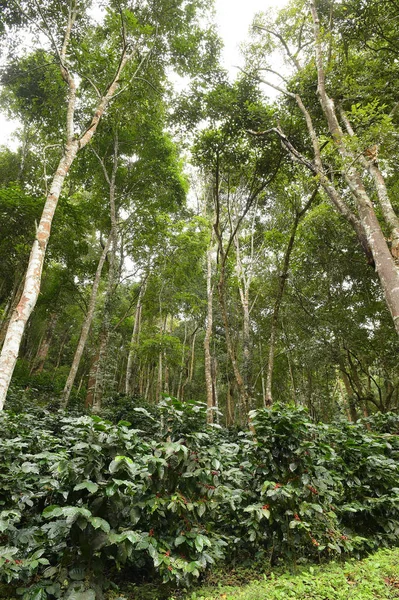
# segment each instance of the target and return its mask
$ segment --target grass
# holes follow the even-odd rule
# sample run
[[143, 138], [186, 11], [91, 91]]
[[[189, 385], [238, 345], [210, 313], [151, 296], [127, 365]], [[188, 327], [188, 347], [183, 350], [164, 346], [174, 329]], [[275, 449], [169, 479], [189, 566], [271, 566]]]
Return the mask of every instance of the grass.
[[184, 597], [188, 600], [286, 600], [290, 599], [303, 600], [385, 600], [399, 599], [399, 549], [381, 550], [365, 559], [359, 560], [352, 559], [348, 562], [340, 563], [335, 562], [320, 566], [302, 568], [296, 575], [285, 574], [279, 575], [271, 574], [242, 586], [227, 586], [221, 585], [210, 587], [202, 587]]
[[[204, 586], [184, 595], [181, 591], [168, 600], [351, 600], [388, 600], [399, 599], [399, 548], [381, 550], [362, 560], [352, 559], [346, 562], [333, 562], [318, 566], [301, 567], [296, 574], [269, 572], [245, 584], [240, 582], [254, 577], [254, 569], [239, 568], [229, 571], [225, 569], [219, 572], [215, 570], [209, 577], [209, 581], [222, 583]], [[110, 599], [129, 600], [160, 600], [167, 597], [167, 591], [152, 584], [131, 587], [127, 586], [119, 590], [119, 594], [114, 592], [105, 596]], [[17, 600], [5, 585], [0, 585], [0, 599]], [[225, 585], [226, 582], [235, 581], [238, 585]]]

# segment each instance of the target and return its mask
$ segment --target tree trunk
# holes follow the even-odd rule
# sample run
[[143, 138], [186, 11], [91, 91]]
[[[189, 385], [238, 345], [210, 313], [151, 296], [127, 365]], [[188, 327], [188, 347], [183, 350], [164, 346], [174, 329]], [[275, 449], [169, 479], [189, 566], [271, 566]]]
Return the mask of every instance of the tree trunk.
[[[390, 230], [392, 240], [391, 245], [391, 252], [394, 258], [399, 258], [399, 219], [394, 210], [390, 200], [384, 177], [378, 166], [377, 159], [377, 148], [375, 146], [374, 155], [367, 159], [365, 153], [361, 153], [358, 157], [361, 165], [367, 170], [373, 179], [379, 202], [384, 219]], [[340, 113], [346, 128], [350, 136], [354, 137], [355, 133], [345, 112], [341, 109]]]
[[111, 242], [111, 236], [109, 236], [105, 245], [98, 264], [93, 284], [87, 312], [83, 323], [79, 340], [69, 374], [63, 391], [62, 400], [62, 406], [66, 407], [68, 403], [70, 395], [80, 364], [81, 358], [83, 354], [93, 318], [94, 314], [98, 291], [102, 271]]
[[37, 353], [35, 359], [33, 367], [30, 373], [39, 373], [43, 371], [44, 365], [47, 358], [53, 336], [54, 332], [59, 316], [57, 313], [53, 312], [50, 316], [49, 320], [45, 334], [42, 339]]
[[212, 359], [210, 347], [213, 325], [213, 296], [212, 273], [212, 254], [213, 250], [211, 241], [210, 247], [208, 248], [207, 255], [207, 307], [206, 328], [204, 342], [205, 364], [205, 378], [207, 402], [207, 423], [213, 423], [214, 419], [214, 414], [213, 410], [214, 404], [214, 391], [212, 377]]
[[266, 406], [271, 406], [273, 402], [272, 391], [272, 384], [275, 350], [279, 318], [279, 314], [286, 282], [288, 275], [291, 255], [294, 245], [297, 230], [300, 220], [306, 213], [310, 207], [318, 192], [317, 187], [301, 211], [296, 212], [287, 248], [284, 256], [283, 267], [280, 277], [278, 291], [274, 306], [271, 325], [271, 331], [269, 341], [269, 352], [267, 373], [265, 402]]
[[156, 403], [158, 404], [160, 400], [162, 391], [163, 391], [163, 350], [161, 349], [159, 353], [158, 362], [157, 386], [156, 389]]
[[247, 396], [244, 383], [238, 364], [231, 336], [226, 303], [225, 296], [225, 288], [224, 269], [222, 268], [220, 275], [218, 286], [219, 302], [220, 302], [222, 317], [226, 340], [227, 351], [232, 365], [239, 396], [239, 407], [241, 420], [244, 424], [247, 420], [248, 406]]
[[12, 291], [6, 306], [1, 320], [0, 327], [0, 348], [2, 347], [7, 331], [11, 317], [18, 304], [21, 297], [24, 285], [24, 275], [19, 280], [19, 282], [17, 277], [15, 279]]
[[321, 106], [327, 121], [334, 143], [344, 162], [345, 166], [343, 174], [356, 201], [360, 219], [375, 262], [375, 268], [380, 280], [385, 299], [392, 316], [397, 333], [399, 334], [399, 274], [390, 251], [388, 247], [372, 204], [360, 175], [353, 166], [356, 158], [350, 150], [345, 145], [344, 136], [337, 117], [333, 100], [327, 94], [325, 86], [325, 77], [321, 47], [320, 26], [315, 0], [312, 0], [311, 7], [314, 26], [314, 31], [318, 80], [318, 92]]
[[181, 364], [180, 368], [179, 379], [177, 389], [177, 397], [178, 401], [183, 399], [182, 393], [182, 389], [183, 373], [185, 369], [185, 353], [187, 338], [187, 322], [185, 322], [184, 336], [182, 352]]
[[132, 374], [133, 368], [135, 349], [135, 345], [138, 341], [140, 321], [141, 320], [142, 302], [143, 297], [145, 292], [146, 284], [146, 280], [143, 280], [141, 284], [136, 307], [134, 322], [127, 363], [126, 374], [125, 391], [126, 395], [130, 395], [132, 390], [131, 385]]
[[92, 408], [94, 404], [96, 383], [97, 381], [97, 375], [99, 356], [100, 352], [100, 348], [97, 348], [91, 362], [89, 373], [85, 403], [85, 408]]
[[106, 368], [106, 359], [111, 328], [112, 305], [115, 291], [115, 286], [117, 274], [116, 256], [117, 248], [117, 219], [116, 196], [116, 176], [118, 167], [119, 151], [119, 145], [117, 131], [114, 136], [113, 162], [111, 175], [108, 174], [105, 163], [93, 149], [103, 169], [104, 175], [109, 187], [109, 197], [111, 228], [110, 235], [111, 241], [108, 256], [109, 266], [107, 287], [105, 293], [105, 297], [100, 335], [99, 350], [99, 358], [96, 364], [96, 383], [94, 387], [93, 411], [98, 413], [101, 409], [102, 397], [104, 389], [104, 376]]
[[46, 250], [50, 235], [52, 222], [65, 179], [76, 157], [77, 153], [89, 143], [95, 133], [102, 116], [117, 88], [120, 77], [131, 56], [124, 47], [116, 73], [106, 92], [98, 102], [89, 126], [79, 139], [75, 139], [74, 122], [74, 117], [76, 102], [76, 85], [72, 76], [63, 64], [70, 34], [73, 23], [69, 21], [61, 54], [61, 73], [69, 88], [69, 93], [66, 128], [67, 138], [65, 149], [53, 178], [36, 234], [30, 255], [22, 296], [10, 320], [0, 357], [0, 410], [3, 409], [8, 389], [18, 356], [22, 337], [28, 320], [36, 304], [39, 293]]

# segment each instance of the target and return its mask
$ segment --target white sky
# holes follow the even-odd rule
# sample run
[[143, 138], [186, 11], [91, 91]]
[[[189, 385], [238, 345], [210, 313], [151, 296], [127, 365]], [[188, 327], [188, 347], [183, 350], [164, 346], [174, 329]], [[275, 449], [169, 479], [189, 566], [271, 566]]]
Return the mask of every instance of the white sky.
[[[233, 79], [237, 73], [236, 65], [244, 66], [239, 50], [239, 44], [248, 38], [248, 30], [255, 14], [260, 11], [267, 12], [274, 8], [282, 8], [287, 4], [287, 0], [215, 0], [216, 12], [216, 17], [220, 33], [225, 45], [223, 53], [223, 65], [229, 72]], [[15, 122], [10, 122], [0, 113], [0, 145], [7, 145], [14, 146], [12, 135], [17, 125]]]
[[224, 42], [225, 46], [223, 54], [223, 64], [234, 77], [237, 73], [236, 65], [243, 66], [243, 62], [239, 50], [239, 44], [248, 39], [248, 31], [251, 24], [256, 13], [261, 12], [267, 13], [273, 9], [281, 9], [287, 4], [288, 0], [215, 0], [216, 12], [216, 17], [220, 34]]

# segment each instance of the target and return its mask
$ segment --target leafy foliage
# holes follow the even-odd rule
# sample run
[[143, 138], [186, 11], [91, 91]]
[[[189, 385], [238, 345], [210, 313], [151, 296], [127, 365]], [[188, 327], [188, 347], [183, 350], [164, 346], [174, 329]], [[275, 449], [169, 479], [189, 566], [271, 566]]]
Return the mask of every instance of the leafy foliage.
[[216, 425], [206, 427], [205, 406], [165, 399], [152, 413], [141, 407], [132, 407], [130, 413], [140, 426], [123, 420], [117, 425], [96, 416], [70, 417], [61, 412], [53, 414], [38, 408], [24, 415], [5, 412], [1, 415], [0, 527], [1, 531], [0, 570], [3, 581], [21, 585], [26, 598], [93, 592], [111, 569], [128, 569], [137, 578], [142, 573], [159, 573], [164, 582], [190, 581], [221, 557], [254, 556], [266, 552], [273, 561], [280, 557], [300, 559], [360, 551], [397, 542], [399, 518], [398, 456], [399, 444], [396, 435], [372, 433], [362, 424], [314, 425], [305, 411], [278, 407], [251, 413], [255, 436], [250, 432], [229, 432]]

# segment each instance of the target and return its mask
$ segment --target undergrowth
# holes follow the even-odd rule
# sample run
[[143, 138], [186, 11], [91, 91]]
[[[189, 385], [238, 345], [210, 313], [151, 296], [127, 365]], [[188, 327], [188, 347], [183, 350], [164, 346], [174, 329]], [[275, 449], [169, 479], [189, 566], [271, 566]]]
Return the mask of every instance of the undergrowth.
[[0, 579], [28, 600], [64, 597], [73, 600], [93, 600], [119, 580], [134, 587], [143, 582], [163, 582], [165, 591], [177, 585], [183, 588], [203, 575], [214, 564], [259, 560], [272, 566], [282, 560], [298, 565], [329, 559], [342, 554], [357, 556], [379, 547], [397, 544], [399, 531], [399, 437], [389, 432], [397, 427], [397, 417], [377, 417], [375, 433], [360, 423], [313, 424], [305, 410], [279, 407], [250, 414], [255, 434], [248, 431], [228, 431], [216, 425], [206, 426], [206, 406], [167, 399], [151, 412], [142, 407], [130, 407], [130, 420], [116, 424], [96, 416], [78, 416], [37, 408], [28, 413], [3, 412], [0, 416]]

